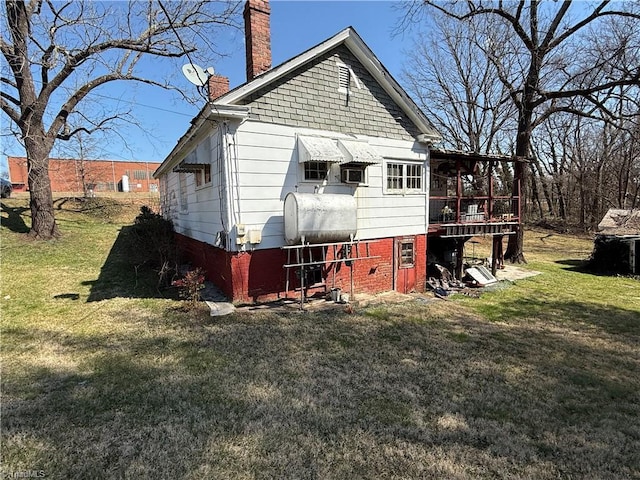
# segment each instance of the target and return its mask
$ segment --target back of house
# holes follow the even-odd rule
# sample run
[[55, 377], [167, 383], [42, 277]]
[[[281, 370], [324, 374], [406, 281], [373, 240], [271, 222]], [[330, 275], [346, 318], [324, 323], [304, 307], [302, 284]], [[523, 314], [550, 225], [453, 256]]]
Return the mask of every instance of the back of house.
[[229, 92], [226, 78], [213, 75], [209, 80], [210, 100], [154, 175], [160, 179], [162, 212], [174, 222], [178, 240], [192, 263], [205, 268], [207, 275], [233, 302], [266, 301], [303, 289], [307, 294], [339, 288], [346, 292], [417, 291], [424, 289], [426, 270], [426, 246], [429, 223], [429, 145], [440, 138], [428, 120], [351, 27], [272, 69], [269, 39], [269, 3], [265, 0], [249, 0], [245, 7], [245, 27], [247, 38], [247, 82]]

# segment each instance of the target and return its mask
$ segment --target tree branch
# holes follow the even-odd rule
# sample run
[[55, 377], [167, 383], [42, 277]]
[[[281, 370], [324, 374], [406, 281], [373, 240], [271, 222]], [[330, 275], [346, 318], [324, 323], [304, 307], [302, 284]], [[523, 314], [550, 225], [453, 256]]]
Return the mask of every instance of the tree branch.
[[19, 112], [14, 109], [4, 100], [5, 95], [3, 91], [0, 97], [0, 106], [2, 110], [16, 125], [20, 125], [20, 116]]
[[635, 18], [640, 20], [640, 15], [632, 12], [618, 11], [602, 11], [610, 2], [610, 0], [603, 0], [594, 10], [589, 16], [566, 30], [560, 35], [554, 39], [548, 42], [548, 50], [553, 49], [584, 27], [596, 19], [605, 16], [619, 16]]
[[94, 128], [89, 129], [85, 127], [79, 127], [75, 129], [68, 133], [60, 133], [56, 135], [56, 139], [66, 141], [70, 140], [71, 138], [79, 133], [84, 132], [90, 135], [95, 132], [102, 129], [108, 123], [119, 118], [119, 115], [114, 115], [103, 119], [95, 125], [94, 123]]
[[638, 85], [640, 82], [640, 66], [637, 73], [631, 78], [620, 80], [612, 81], [605, 83], [588, 87], [570, 90], [545, 92], [540, 92], [540, 96], [534, 103], [535, 107], [539, 106], [549, 100], [574, 97], [579, 96], [584, 97], [613, 88], [614, 87], [632, 85]]
[[562, 20], [566, 14], [573, 0], [564, 0], [560, 8], [556, 14], [551, 24], [548, 29], [545, 37], [542, 42], [540, 46], [544, 52], [548, 51], [550, 43], [554, 37], [557, 30]]
[[47, 135], [50, 136], [57, 136], [70, 114], [75, 111], [78, 104], [93, 90], [100, 86], [114, 81], [121, 80], [133, 81], [166, 88], [163, 84], [155, 81], [140, 77], [136, 77], [131, 75], [123, 75], [120, 73], [112, 73], [94, 79], [79, 88], [65, 103], [60, 109], [49, 129]]
[[3, 91], [0, 91], [0, 96], [1, 96], [12, 103], [16, 106], [20, 106], [20, 100]]
[[430, 6], [438, 10], [448, 16], [460, 20], [467, 20], [473, 17], [488, 14], [496, 15], [504, 19], [513, 26], [515, 32], [528, 49], [533, 49], [534, 45], [524, 29], [519, 23], [519, 19], [505, 11], [503, 8], [489, 8], [477, 7], [473, 1], [468, 2], [469, 11], [461, 15], [452, 12], [441, 6], [436, 1], [426, 0], [425, 4]]

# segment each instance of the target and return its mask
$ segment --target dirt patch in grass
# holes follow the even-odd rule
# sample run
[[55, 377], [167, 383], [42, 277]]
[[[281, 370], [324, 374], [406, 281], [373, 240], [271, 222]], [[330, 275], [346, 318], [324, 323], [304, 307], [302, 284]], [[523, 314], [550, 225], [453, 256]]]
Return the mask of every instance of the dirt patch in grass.
[[124, 222], [129, 221], [134, 218], [142, 204], [138, 201], [136, 202], [128, 201], [110, 197], [59, 197], [54, 200], [54, 208], [57, 210], [65, 210], [83, 214], [93, 219], [106, 222]]

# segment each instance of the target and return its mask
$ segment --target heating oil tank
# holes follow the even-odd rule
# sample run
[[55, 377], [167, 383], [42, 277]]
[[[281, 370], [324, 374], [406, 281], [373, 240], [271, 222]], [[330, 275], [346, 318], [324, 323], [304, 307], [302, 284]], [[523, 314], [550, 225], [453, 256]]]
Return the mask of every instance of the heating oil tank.
[[329, 194], [318, 194], [291, 192], [285, 197], [284, 206], [284, 218], [285, 240], [290, 245], [297, 244], [302, 242], [311, 243], [323, 243], [347, 241], [356, 234], [357, 226], [357, 206], [355, 198], [349, 195]]

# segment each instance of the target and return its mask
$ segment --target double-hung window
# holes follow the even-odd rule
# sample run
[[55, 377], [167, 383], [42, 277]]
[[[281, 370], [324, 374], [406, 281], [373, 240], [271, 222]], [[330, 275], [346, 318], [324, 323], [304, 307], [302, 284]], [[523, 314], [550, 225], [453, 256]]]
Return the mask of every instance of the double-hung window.
[[422, 163], [404, 162], [390, 161], [386, 163], [386, 193], [422, 193], [424, 190], [424, 169]]

